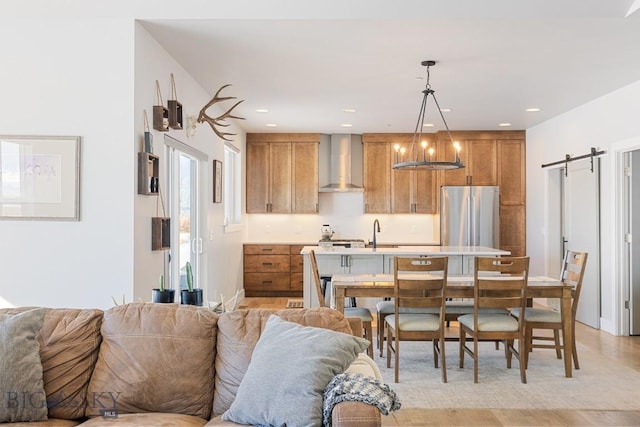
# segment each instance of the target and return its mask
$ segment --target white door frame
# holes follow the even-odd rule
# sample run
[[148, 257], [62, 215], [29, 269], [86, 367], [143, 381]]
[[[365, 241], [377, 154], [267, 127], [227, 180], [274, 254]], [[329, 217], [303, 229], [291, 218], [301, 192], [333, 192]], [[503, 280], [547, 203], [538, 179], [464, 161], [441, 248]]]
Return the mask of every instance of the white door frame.
[[614, 304], [613, 308], [614, 330], [615, 335], [629, 335], [629, 320], [628, 313], [625, 308], [625, 302], [628, 298], [629, 285], [625, 277], [628, 271], [626, 259], [627, 244], [624, 238], [626, 213], [625, 209], [624, 162], [624, 153], [640, 149], [640, 138], [632, 138], [612, 144], [611, 149], [612, 159], [611, 180], [614, 184], [614, 201], [611, 205], [611, 218], [614, 223], [613, 250], [611, 254], [612, 275], [610, 280], [617, 285], [614, 288]]

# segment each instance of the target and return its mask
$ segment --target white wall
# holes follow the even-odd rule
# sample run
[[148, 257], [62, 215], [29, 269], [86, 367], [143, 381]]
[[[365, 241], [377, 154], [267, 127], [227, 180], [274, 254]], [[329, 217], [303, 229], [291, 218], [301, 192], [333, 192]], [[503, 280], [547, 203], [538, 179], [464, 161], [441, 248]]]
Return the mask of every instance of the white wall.
[[610, 148], [618, 142], [640, 137], [640, 127], [638, 103], [640, 96], [640, 81], [637, 82], [586, 104], [535, 127], [527, 130], [527, 253], [531, 257], [532, 273], [554, 275], [558, 274], [548, 270], [549, 259], [546, 245], [548, 225], [551, 219], [546, 217], [546, 202], [549, 192], [546, 169], [541, 168], [542, 164], [563, 159], [566, 154], [578, 155], [588, 153], [591, 147], [607, 150], [606, 154], [601, 157], [601, 250], [602, 254], [601, 271], [602, 282], [601, 307], [601, 328], [614, 334], [619, 333], [618, 316], [620, 302], [616, 296], [620, 285], [616, 273], [616, 255], [613, 238], [616, 229], [612, 206], [616, 203], [614, 179], [613, 175], [614, 159]]
[[[201, 106], [211, 98], [193, 80], [131, 17], [111, 18], [86, 16], [82, 19], [68, 19], [53, 15], [46, 18], [22, 18], [18, 16], [0, 19], [0, 48], [4, 64], [0, 68], [1, 116], [0, 135], [81, 135], [81, 213], [79, 222], [39, 221], [0, 221], [0, 306], [38, 305], [56, 307], [88, 307], [107, 308], [113, 305], [111, 297], [128, 301], [140, 298], [148, 300], [162, 268], [162, 254], [150, 251], [150, 217], [156, 213], [156, 198], [137, 195], [137, 155], [143, 130], [143, 109], [147, 109], [150, 121], [155, 95], [155, 79], [160, 80], [165, 102], [168, 98], [169, 74], [174, 73], [178, 87], [179, 98], [187, 114], [197, 114]], [[241, 286], [241, 245], [245, 232], [224, 234], [222, 204], [206, 203], [207, 242], [206, 247], [208, 280], [204, 288], [207, 299], [219, 298], [220, 292], [229, 297]], [[223, 159], [223, 144], [206, 125], [200, 125], [194, 138], [189, 141], [183, 131], [171, 131], [172, 136], [206, 153], [209, 157], [206, 191], [211, 194], [211, 159]], [[244, 136], [233, 124], [230, 131], [239, 133], [237, 145], [244, 152]], [[163, 146], [163, 134], [154, 132], [155, 147]]]
[[0, 17], [0, 51], [3, 59], [0, 69], [0, 135], [81, 135], [80, 222], [1, 220], [0, 225], [0, 306], [27, 305], [82, 307], [108, 307], [112, 305], [111, 296], [124, 294], [131, 300], [133, 285], [133, 206], [134, 158], [131, 154], [134, 113], [133, 106], [133, 26], [131, 20], [112, 18], [85, 20], [46, 17], [38, 18]]
[[[167, 203], [166, 161], [164, 147], [164, 135], [168, 135], [206, 154], [208, 158], [204, 175], [204, 229], [202, 233], [206, 260], [204, 268], [204, 282], [198, 285], [204, 289], [205, 300], [218, 300], [221, 293], [228, 299], [242, 286], [242, 250], [243, 232], [225, 233], [223, 226], [224, 216], [223, 203], [212, 203], [212, 163], [214, 159], [224, 161], [224, 142], [213, 133], [208, 124], [198, 124], [195, 136], [187, 137], [186, 129], [161, 132], [152, 128], [152, 107], [156, 102], [156, 90], [155, 81], [158, 79], [165, 107], [170, 95], [170, 74], [173, 73], [176, 86], [177, 98], [183, 108], [185, 129], [188, 115], [198, 115], [199, 111], [211, 98], [205, 91], [146, 30], [141, 23], [135, 24], [135, 139], [139, 144], [132, 144], [130, 156], [135, 157], [143, 137], [143, 110], [147, 111], [154, 143], [154, 153], [160, 157], [160, 175], [165, 207]], [[148, 301], [151, 296], [151, 289], [157, 287], [158, 277], [163, 270], [164, 251], [151, 251], [151, 217], [157, 216], [157, 197], [135, 194], [135, 230], [134, 245], [135, 297]], [[232, 143], [244, 153], [245, 134], [231, 120], [227, 131], [238, 134]], [[222, 112], [220, 106], [212, 106], [207, 111], [210, 115]], [[218, 82], [221, 87], [226, 82]], [[215, 80], [216, 75], [210, 77]]]

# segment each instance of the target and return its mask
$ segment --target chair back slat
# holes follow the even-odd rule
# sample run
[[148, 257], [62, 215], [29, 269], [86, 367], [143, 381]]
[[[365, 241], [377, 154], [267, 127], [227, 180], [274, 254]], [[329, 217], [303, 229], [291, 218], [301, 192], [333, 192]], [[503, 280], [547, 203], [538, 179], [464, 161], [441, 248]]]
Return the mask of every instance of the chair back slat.
[[394, 291], [395, 313], [398, 313], [400, 307], [439, 307], [444, 310], [444, 291], [446, 284], [448, 261], [448, 257], [414, 258], [394, 257]]
[[483, 308], [512, 308], [519, 307], [524, 310], [525, 297], [525, 290], [528, 279], [529, 257], [476, 257], [474, 273], [474, 311]]
[[561, 273], [561, 281], [567, 285], [572, 286], [572, 295], [573, 299], [572, 304], [572, 314], [575, 316], [579, 299], [587, 261], [588, 253], [582, 252], [567, 251], [564, 258]]

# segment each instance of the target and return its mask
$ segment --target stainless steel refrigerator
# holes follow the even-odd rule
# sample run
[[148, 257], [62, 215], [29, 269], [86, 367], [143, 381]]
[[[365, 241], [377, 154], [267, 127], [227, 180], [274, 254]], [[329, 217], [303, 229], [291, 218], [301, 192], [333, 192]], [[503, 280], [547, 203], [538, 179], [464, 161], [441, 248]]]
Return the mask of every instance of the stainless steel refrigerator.
[[441, 246], [482, 246], [494, 248], [499, 248], [499, 186], [441, 186], [440, 226]]

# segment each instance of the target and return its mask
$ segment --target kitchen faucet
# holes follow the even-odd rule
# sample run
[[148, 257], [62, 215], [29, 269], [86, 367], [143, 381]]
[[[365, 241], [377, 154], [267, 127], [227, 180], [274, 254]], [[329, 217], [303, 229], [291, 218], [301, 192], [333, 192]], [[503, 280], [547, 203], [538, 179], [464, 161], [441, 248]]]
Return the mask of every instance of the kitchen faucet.
[[[373, 249], [374, 251], [377, 247], [376, 238], [376, 231], [378, 232], [382, 231], [380, 229], [380, 224], [378, 220], [379, 219], [375, 219], [373, 225], [373, 237], [372, 242], [373, 240], [372, 246], [373, 244]], [[376, 228], [376, 224], [377, 226], [377, 231]]]

